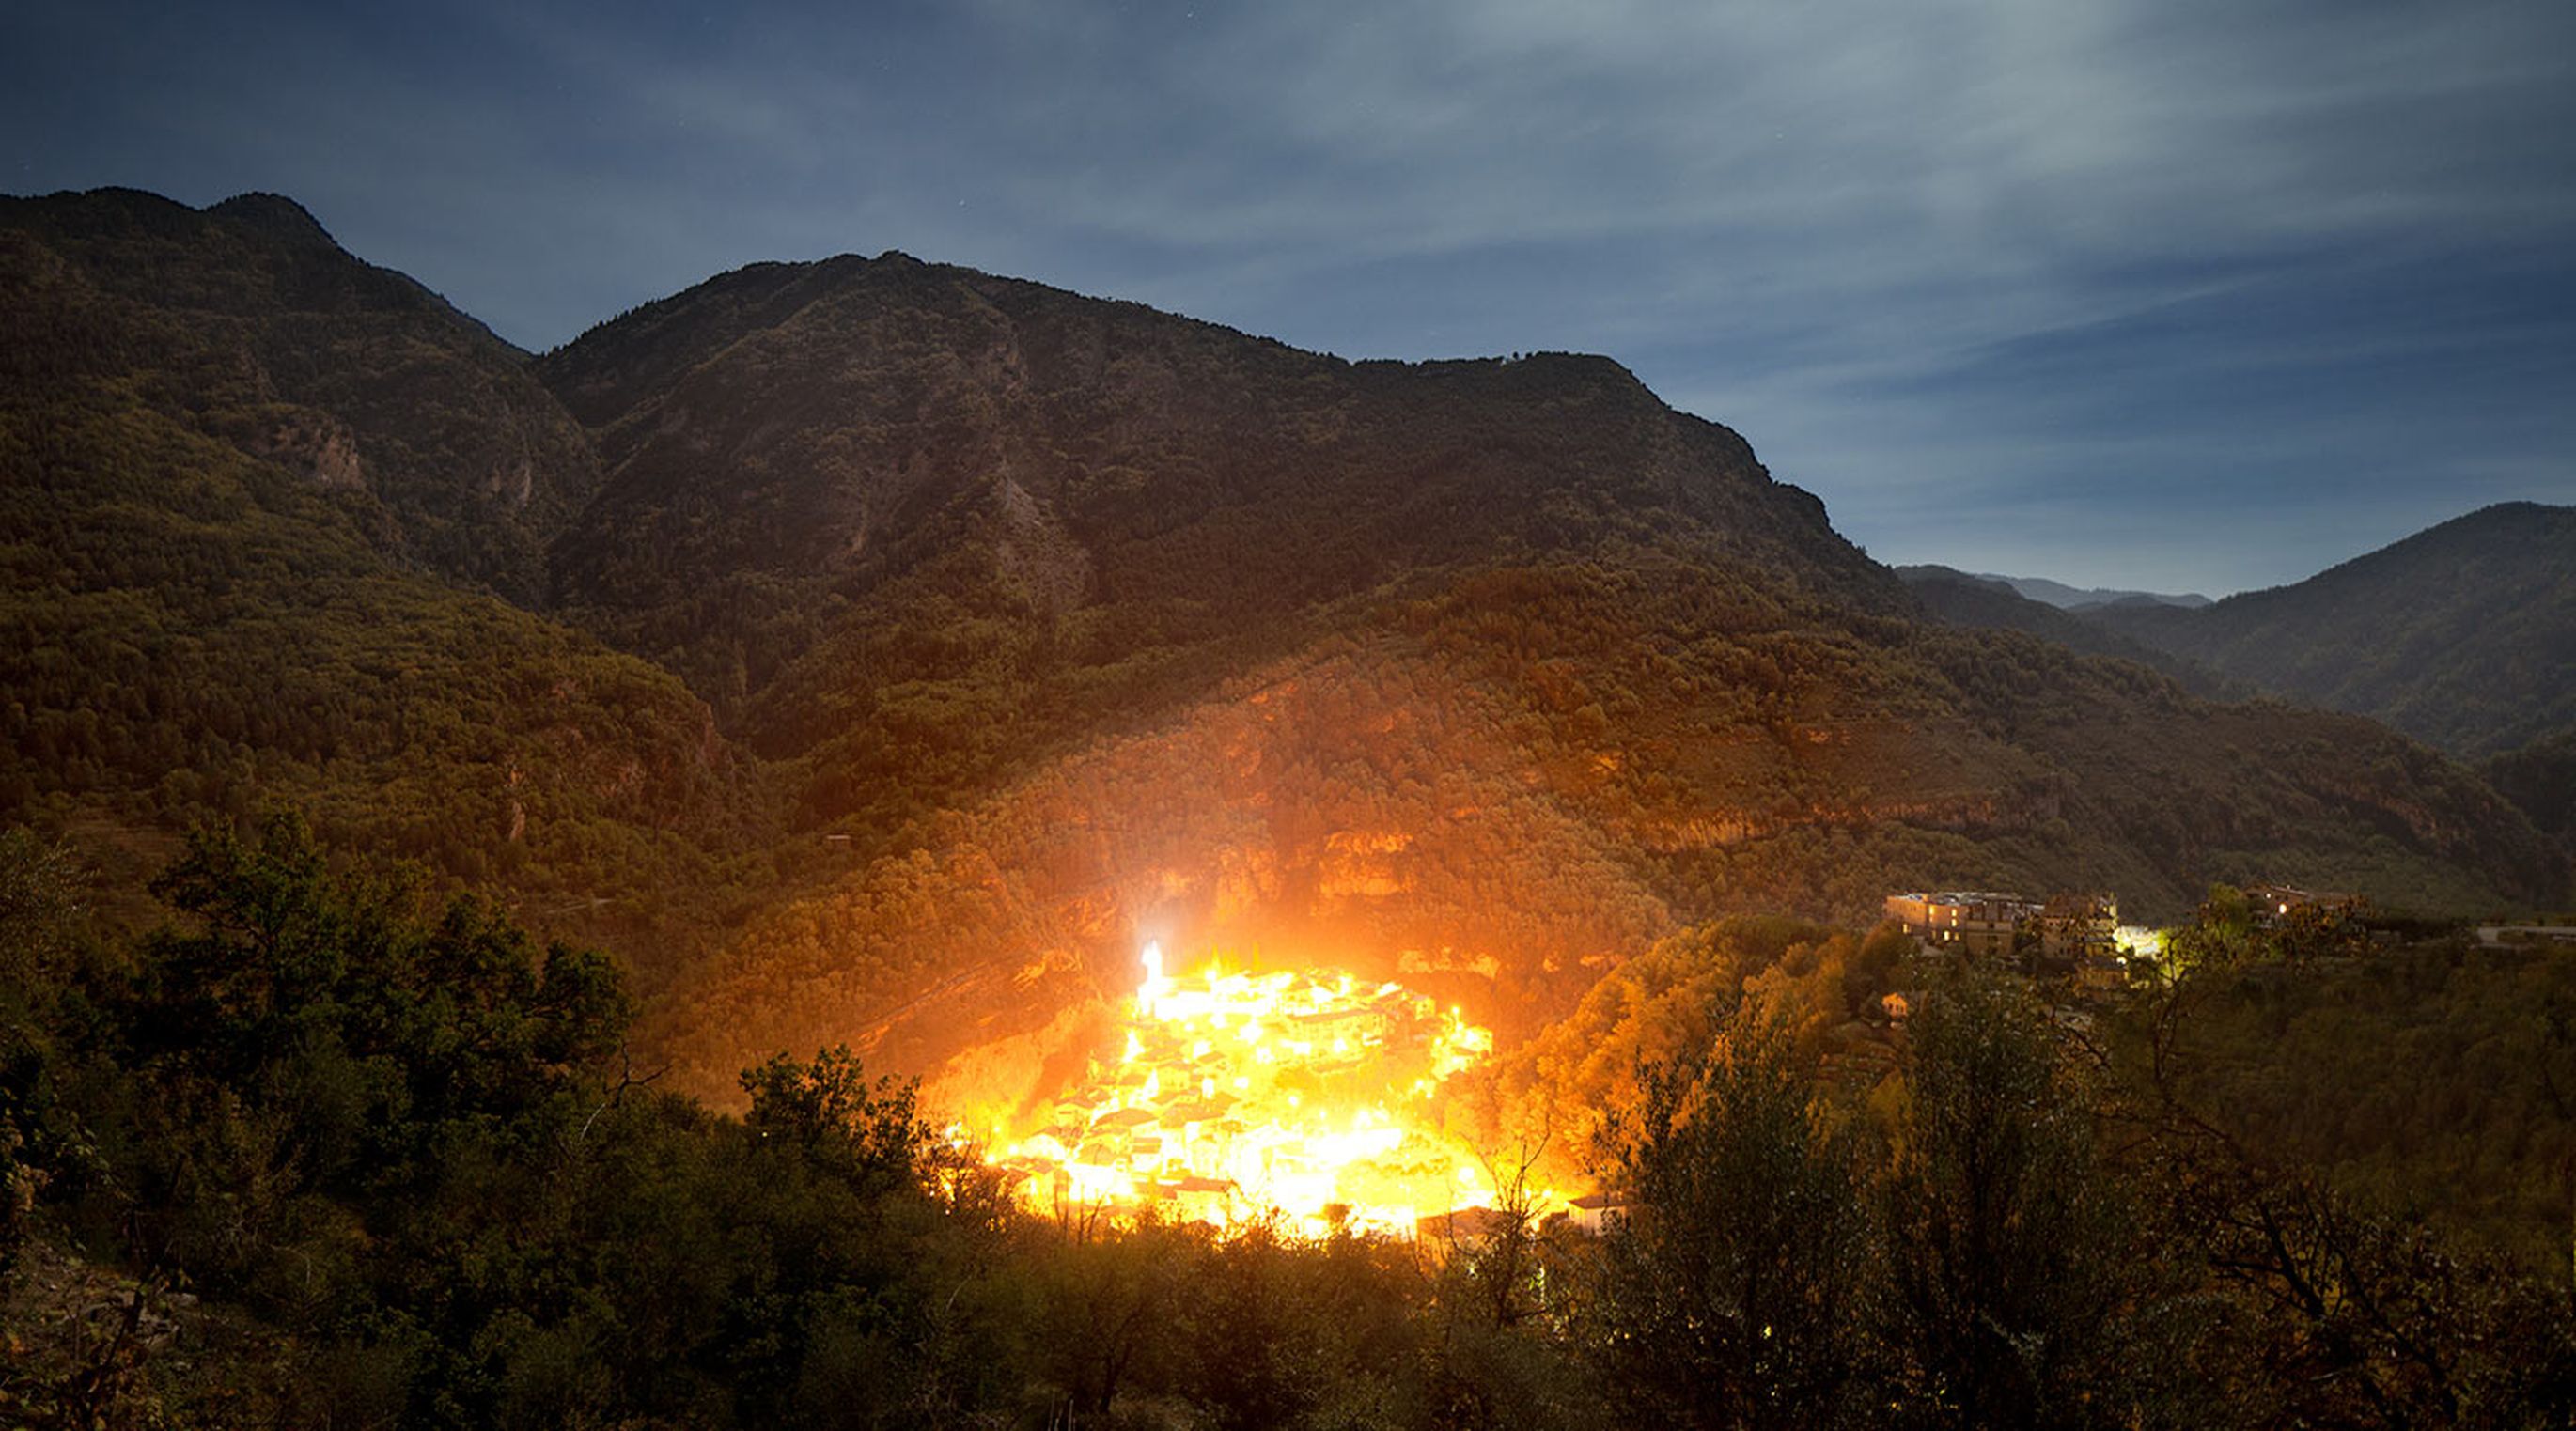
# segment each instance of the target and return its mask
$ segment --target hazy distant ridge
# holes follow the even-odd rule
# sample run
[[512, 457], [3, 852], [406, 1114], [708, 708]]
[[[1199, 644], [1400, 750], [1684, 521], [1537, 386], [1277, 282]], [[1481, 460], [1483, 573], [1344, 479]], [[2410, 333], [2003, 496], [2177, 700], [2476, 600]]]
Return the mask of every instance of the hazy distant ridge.
[[2122, 605], [2146, 605], [2200, 608], [2211, 605], [2211, 598], [2195, 593], [2171, 594], [2136, 590], [2101, 588], [2079, 588], [2046, 578], [2014, 576], [1991, 573], [1975, 573], [1973, 579], [2005, 585], [2023, 597], [2067, 610], [2079, 610], [2097, 606]]
[[2165, 672], [2204, 699], [2240, 699], [2255, 693], [2246, 683], [2222, 676], [2199, 662], [2173, 654], [2084, 618], [2077, 610], [2069, 610], [2018, 594], [2006, 579], [1968, 574], [1940, 565], [1910, 565], [1895, 569], [1930, 616], [1954, 627], [2020, 631], [2085, 654], [2133, 661]]

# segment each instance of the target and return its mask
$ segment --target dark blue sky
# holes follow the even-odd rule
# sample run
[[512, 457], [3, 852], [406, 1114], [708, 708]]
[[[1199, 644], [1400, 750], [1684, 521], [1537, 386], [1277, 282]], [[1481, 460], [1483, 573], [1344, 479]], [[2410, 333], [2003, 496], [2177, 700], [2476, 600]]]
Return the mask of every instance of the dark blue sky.
[[2451, 0], [1760, 3], [954, 0], [926, 4], [174, 5], [19, 3], [0, 16], [0, 188], [23, 194], [122, 183], [201, 205], [250, 188], [294, 195], [359, 256], [407, 271], [531, 349], [742, 262], [893, 249], [1148, 303], [1349, 356], [1435, 357], [1563, 347], [1617, 356], [1673, 404], [1744, 431], [1777, 475], [1820, 493], [1841, 529], [1882, 558], [2208, 593], [2283, 582], [2493, 500], [2576, 502], [2576, 3]]

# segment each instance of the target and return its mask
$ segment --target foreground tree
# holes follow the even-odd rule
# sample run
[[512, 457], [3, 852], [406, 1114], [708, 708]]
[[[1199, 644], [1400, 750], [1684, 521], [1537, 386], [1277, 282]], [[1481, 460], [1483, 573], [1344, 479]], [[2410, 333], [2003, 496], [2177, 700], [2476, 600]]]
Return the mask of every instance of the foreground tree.
[[66, 1163], [77, 1164], [83, 1136], [68, 1111], [60, 1108], [54, 1085], [59, 1057], [52, 1026], [62, 1019], [58, 1004], [71, 981], [75, 940], [72, 934], [80, 912], [79, 872], [68, 850], [22, 830], [0, 831], [0, 1279], [6, 1278], [27, 1235], [40, 1195]]
[[1149, 1381], [1169, 1374], [1182, 1281], [1200, 1250], [1194, 1233], [1147, 1215], [1122, 1228], [1105, 1207], [1067, 1207], [1052, 1226], [1030, 1240], [1028, 1253], [1037, 1270], [1038, 1366], [1054, 1391], [1050, 1415], [1076, 1424], [1108, 1415], [1131, 1379]]
[[1867, 1322], [1870, 1241], [1850, 1126], [1818, 1103], [1812, 1074], [1794, 1062], [1790, 1032], [1768, 1009], [1750, 1003], [1728, 1020], [1714, 1049], [1701, 1062], [1652, 1075], [1642, 1115], [1627, 1142], [1618, 1179], [1634, 1201], [1604, 1244], [1599, 1339], [1605, 1382], [1633, 1424], [1718, 1428], [1823, 1427], [1859, 1421], [1869, 1356], [1860, 1335]]
[[1419, 1318], [1425, 1323], [1425, 1422], [1446, 1431], [1534, 1431], [1597, 1425], [1600, 1402], [1579, 1352], [1582, 1330], [1592, 1305], [1584, 1294], [1598, 1255], [1590, 1239], [1560, 1224], [1551, 1226], [1541, 1219], [1531, 1173], [1543, 1149], [1525, 1149], [1515, 1157], [1485, 1159], [1499, 1194], [1475, 1234], [1457, 1239], [1446, 1256], [1430, 1259], [1429, 1293]]
[[2093, 1091], [2044, 1008], [2017, 983], [1977, 972], [1958, 970], [1934, 981], [1911, 1025], [1912, 1057], [1884, 1193], [1890, 1291], [1883, 1334], [1897, 1367], [1901, 1406], [1916, 1425], [1962, 1428], [2123, 1427], [2210, 1424], [2226, 1403], [2215, 1387], [2197, 1385], [2185, 1288], [2159, 1254], [2142, 1206], [2125, 1195], [2096, 1154]]

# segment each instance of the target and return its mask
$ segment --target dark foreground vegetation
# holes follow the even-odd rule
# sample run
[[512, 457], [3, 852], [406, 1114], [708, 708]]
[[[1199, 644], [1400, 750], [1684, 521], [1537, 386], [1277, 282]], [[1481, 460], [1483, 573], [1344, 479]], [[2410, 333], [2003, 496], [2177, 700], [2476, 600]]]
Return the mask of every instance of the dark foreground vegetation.
[[740, 1120], [664, 1091], [623, 1052], [628, 1000], [604, 958], [532, 940], [471, 900], [435, 905], [406, 883], [335, 871], [296, 824], [274, 821], [254, 840], [200, 836], [156, 884], [175, 921], [141, 941], [89, 934], [82, 872], [24, 833], [0, 842], [0, 1424], [46, 1426], [2034, 1427], [2565, 1426], [2576, 1413], [2576, 1326], [2566, 1252], [2576, 978], [2561, 962], [2435, 944], [2391, 953], [2257, 931], [2223, 901], [2173, 949], [2174, 976], [2075, 1029], [2014, 979], [1907, 965], [1915, 1006], [1884, 1074], [1861, 1079], [1813, 1051], [1817, 1008], [1889, 977], [1884, 940], [1780, 944], [1772, 969], [1738, 977], [1763, 925], [1728, 926], [1658, 948], [1657, 962], [1708, 966], [1681, 1051], [1632, 1070], [1598, 1142], [1632, 1213], [1603, 1237], [1515, 1220], [1441, 1258], [1427, 1244], [1030, 1216], [937, 1137], [906, 1089], [869, 1079], [844, 1051], [752, 1068]]

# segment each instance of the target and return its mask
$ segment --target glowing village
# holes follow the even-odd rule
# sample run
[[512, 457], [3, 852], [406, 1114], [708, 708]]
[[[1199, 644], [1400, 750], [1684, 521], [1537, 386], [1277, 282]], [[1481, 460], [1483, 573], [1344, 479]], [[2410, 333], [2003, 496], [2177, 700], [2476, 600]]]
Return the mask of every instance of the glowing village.
[[1017, 1176], [1022, 1198], [1043, 1210], [1102, 1208], [1225, 1225], [1271, 1215], [1317, 1236], [1339, 1228], [1410, 1235], [1458, 1210], [1492, 1205], [1494, 1179], [1472, 1151], [1442, 1131], [1438, 1097], [1442, 1082], [1491, 1053], [1491, 1032], [1395, 983], [1360, 984], [1347, 974], [1228, 972], [1218, 961], [1180, 977], [1167, 974], [1158, 944], [1143, 949], [1144, 981], [1123, 1009], [1122, 1043], [1113, 1059], [1094, 1059], [1086, 1075], [1054, 1107], [1047, 1126], [1019, 1140], [987, 1149], [986, 1161]]

